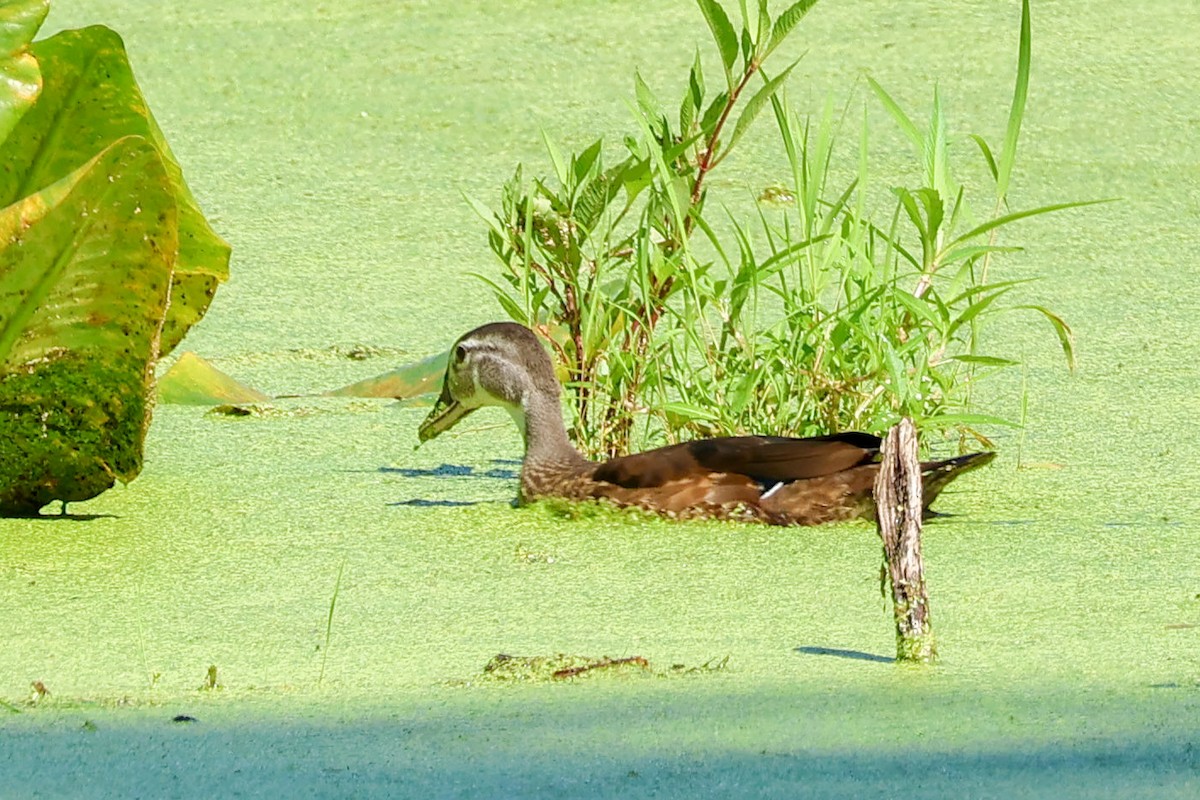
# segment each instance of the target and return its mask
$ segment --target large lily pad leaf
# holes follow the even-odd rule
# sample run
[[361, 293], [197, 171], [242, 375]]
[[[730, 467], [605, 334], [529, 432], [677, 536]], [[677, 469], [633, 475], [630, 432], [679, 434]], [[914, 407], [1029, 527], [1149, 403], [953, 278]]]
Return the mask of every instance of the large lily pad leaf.
[[161, 348], [164, 355], [174, 348], [190, 326], [203, 316], [219, 283], [228, 276], [229, 246], [212, 231], [183, 179], [181, 170], [136, 84], [121, 38], [114, 31], [100, 25], [82, 29], [65, 31], [33, 44], [30, 49], [40, 65], [44, 84], [36, 102], [20, 120], [3, 146], [4, 158], [0, 160], [0, 206], [13, 203], [48, 186], [79, 168], [111, 143], [127, 135], [141, 135], [158, 148], [179, 217], [179, 249]]
[[42, 23], [49, 9], [49, 0], [3, 0], [0, 4], [0, 141], [4, 140], [22, 116], [33, 103], [41, 88], [41, 76], [36, 59], [26, 49]]
[[268, 395], [246, 386], [219, 370], [208, 361], [191, 352], [183, 352], [175, 363], [157, 382], [158, 399], [159, 403], [197, 405], [236, 404], [263, 402], [271, 399]]
[[90, 498], [110, 487], [116, 479], [129, 482], [140, 470], [145, 432], [149, 422], [153, 372], [178, 244], [178, 213], [170, 177], [154, 145], [140, 136], [124, 137], [65, 178], [0, 211], [0, 289], [0, 513], [33, 513], [52, 500], [73, 501]]

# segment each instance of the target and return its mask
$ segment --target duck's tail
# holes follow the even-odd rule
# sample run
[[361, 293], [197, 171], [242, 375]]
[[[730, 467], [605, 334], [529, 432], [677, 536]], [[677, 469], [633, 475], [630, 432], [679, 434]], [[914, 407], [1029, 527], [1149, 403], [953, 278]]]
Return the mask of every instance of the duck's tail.
[[944, 488], [960, 475], [990, 463], [997, 454], [993, 452], [978, 452], [943, 460], [922, 463], [923, 499], [923, 507], [928, 514], [930, 506]]

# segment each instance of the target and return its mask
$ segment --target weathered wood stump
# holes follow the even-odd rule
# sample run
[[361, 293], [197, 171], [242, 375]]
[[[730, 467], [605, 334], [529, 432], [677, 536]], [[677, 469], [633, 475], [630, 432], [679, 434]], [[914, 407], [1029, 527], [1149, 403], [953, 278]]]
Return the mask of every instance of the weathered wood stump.
[[923, 508], [923, 490], [916, 431], [911, 419], [905, 418], [889, 432], [883, 443], [881, 468], [874, 487], [878, 527], [883, 545], [887, 581], [891, 588], [896, 628], [898, 661], [929, 663], [936, 659], [936, 649], [925, 582], [921, 543]]

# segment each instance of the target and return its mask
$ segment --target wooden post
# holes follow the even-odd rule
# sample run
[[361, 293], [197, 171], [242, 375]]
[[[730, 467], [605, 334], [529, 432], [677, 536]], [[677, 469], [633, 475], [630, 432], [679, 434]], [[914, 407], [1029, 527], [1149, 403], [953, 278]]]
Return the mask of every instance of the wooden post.
[[921, 536], [923, 509], [923, 492], [916, 431], [911, 419], [905, 418], [888, 433], [883, 445], [881, 467], [874, 486], [878, 528], [882, 541], [888, 581], [891, 588], [896, 628], [898, 661], [929, 663], [936, 659], [936, 650], [930, 615], [921, 548]]

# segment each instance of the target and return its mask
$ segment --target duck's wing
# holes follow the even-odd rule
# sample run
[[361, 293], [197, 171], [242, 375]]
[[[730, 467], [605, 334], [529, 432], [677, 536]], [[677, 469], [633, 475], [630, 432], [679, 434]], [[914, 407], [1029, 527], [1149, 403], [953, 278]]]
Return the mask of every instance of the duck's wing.
[[694, 441], [609, 460], [599, 465], [594, 474], [595, 479], [626, 488], [650, 488], [690, 479], [698, 480], [714, 473], [743, 475], [760, 484], [774, 484], [831, 475], [871, 461], [877, 456], [880, 439], [868, 434], [849, 432], [825, 436], [799, 439], [795, 438], [760, 436], [726, 437]]

